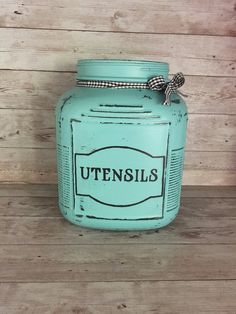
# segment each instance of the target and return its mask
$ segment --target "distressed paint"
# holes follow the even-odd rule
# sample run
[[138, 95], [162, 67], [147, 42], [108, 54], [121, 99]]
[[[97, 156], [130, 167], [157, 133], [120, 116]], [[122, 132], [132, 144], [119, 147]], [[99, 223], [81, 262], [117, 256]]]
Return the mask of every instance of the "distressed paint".
[[[138, 229], [153, 229], [165, 226], [175, 218], [179, 209], [186, 129], [188, 119], [186, 106], [182, 99], [176, 94], [172, 95], [173, 101], [170, 106], [163, 106], [164, 92], [129, 89], [105, 89], [76, 87], [61, 97], [56, 110], [57, 116], [56, 124], [58, 153], [59, 203], [62, 214], [71, 222], [82, 226], [105, 229], [125, 230]], [[160, 74], [168, 78], [168, 64], [159, 62], [112, 60], [107, 61], [88, 60], [79, 62], [78, 67], [78, 74], [81, 79], [122, 80], [144, 82], [149, 78]]]

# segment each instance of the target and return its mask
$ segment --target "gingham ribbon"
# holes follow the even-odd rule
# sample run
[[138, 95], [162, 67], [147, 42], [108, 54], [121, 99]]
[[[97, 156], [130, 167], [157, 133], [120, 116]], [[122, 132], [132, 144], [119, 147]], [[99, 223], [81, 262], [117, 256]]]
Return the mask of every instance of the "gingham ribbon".
[[158, 91], [164, 90], [165, 96], [165, 100], [163, 104], [168, 106], [171, 102], [170, 97], [172, 92], [176, 91], [179, 88], [184, 84], [185, 80], [184, 75], [180, 72], [176, 74], [175, 74], [171, 80], [166, 82], [163, 76], [159, 75], [154, 77], [150, 79], [145, 83], [127, 82], [108, 81], [96, 80], [77, 80], [77, 86], [83, 87], [96, 88], [113, 88], [124, 89], [128, 88], [135, 89], [148, 89]]

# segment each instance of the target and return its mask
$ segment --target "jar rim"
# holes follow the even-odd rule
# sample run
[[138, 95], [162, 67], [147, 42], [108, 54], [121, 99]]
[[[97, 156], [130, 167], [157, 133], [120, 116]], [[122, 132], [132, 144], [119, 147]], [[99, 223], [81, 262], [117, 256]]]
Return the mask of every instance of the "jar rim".
[[147, 60], [123, 59], [83, 59], [77, 61], [77, 79], [92, 80], [96, 79], [101, 80], [112, 80], [123, 81], [121, 80], [129, 81], [144, 82], [150, 78], [154, 76], [161, 75], [168, 79], [169, 68], [169, 64], [167, 62]]
[[152, 65], [158, 64], [162, 64], [168, 66], [170, 65], [166, 62], [160, 61], [149, 60], [139, 59], [82, 59], [77, 61], [77, 65], [81, 65], [81, 64], [94, 62], [95, 63], [102, 63], [106, 62], [111, 63], [124, 63], [137, 64], [141, 63], [154, 64]]

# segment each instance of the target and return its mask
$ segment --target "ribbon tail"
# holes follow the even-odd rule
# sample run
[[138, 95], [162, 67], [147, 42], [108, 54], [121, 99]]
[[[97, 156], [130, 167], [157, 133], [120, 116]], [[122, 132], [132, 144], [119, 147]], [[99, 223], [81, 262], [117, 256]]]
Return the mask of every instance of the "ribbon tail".
[[172, 90], [169, 85], [168, 85], [165, 90], [165, 100], [163, 104], [164, 105], [170, 105], [171, 101], [170, 98], [172, 91]]

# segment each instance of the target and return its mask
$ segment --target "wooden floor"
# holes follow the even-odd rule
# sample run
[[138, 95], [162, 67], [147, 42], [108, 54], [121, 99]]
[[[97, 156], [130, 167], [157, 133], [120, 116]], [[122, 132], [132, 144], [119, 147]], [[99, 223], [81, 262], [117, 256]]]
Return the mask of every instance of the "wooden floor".
[[45, 314], [75, 313], [79, 314], [104, 313], [141, 313], [163, 314], [236, 313], [236, 187], [183, 187], [181, 212], [173, 224], [158, 231], [132, 232], [113, 232], [90, 230], [73, 226], [61, 217], [57, 207], [56, 189], [55, 185], [0, 185], [0, 314], [24, 313]]

